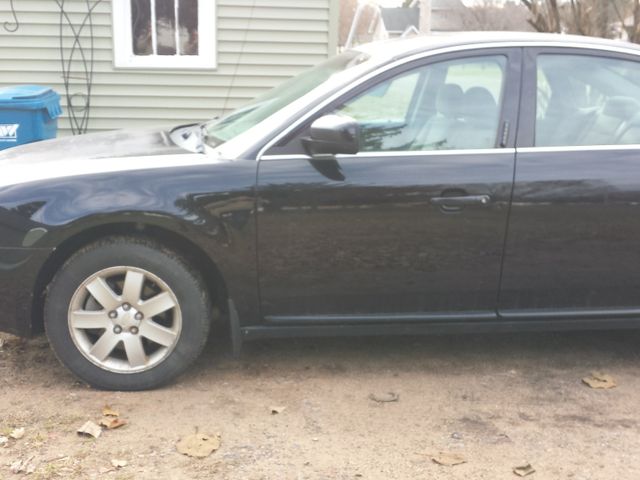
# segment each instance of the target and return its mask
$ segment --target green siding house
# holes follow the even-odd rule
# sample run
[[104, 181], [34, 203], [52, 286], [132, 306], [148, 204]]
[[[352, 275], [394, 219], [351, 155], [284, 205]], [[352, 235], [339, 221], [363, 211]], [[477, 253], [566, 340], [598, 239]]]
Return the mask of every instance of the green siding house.
[[336, 53], [338, 29], [338, 0], [17, 0], [0, 0], [0, 87], [18, 84], [37, 84], [51, 86], [62, 95], [64, 114], [59, 123], [60, 135], [112, 129], [179, 124], [209, 119], [235, 108], [305, 69]]

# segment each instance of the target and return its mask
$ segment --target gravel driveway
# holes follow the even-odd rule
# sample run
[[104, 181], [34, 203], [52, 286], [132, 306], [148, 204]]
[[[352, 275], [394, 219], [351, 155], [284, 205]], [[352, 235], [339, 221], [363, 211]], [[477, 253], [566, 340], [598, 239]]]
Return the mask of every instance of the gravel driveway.
[[[382, 338], [281, 340], [249, 344], [240, 360], [233, 360], [226, 341], [213, 341], [194, 369], [167, 388], [149, 392], [121, 393], [94, 391], [75, 380], [55, 359], [43, 338], [24, 342], [6, 335], [0, 351], [0, 436], [7, 436], [17, 428], [25, 427], [25, 435], [0, 448], [0, 479], [19, 478], [27, 473], [12, 474], [12, 469], [34, 471], [26, 478], [197, 479], [518, 479], [512, 468], [530, 463], [536, 471], [529, 479], [640, 479], [640, 379], [638, 375], [640, 332], [587, 333], [486, 335]], [[205, 459], [194, 459], [176, 453], [176, 441], [196, 431], [221, 437], [221, 448]], [[80, 437], [74, 432], [88, 420], [99, 422], [104, 405], [112, 406], [128, 424], [118, 429], [104, 431], [98, 439]], [[594, 390], [580, 381], [594, 370], [611, 374], [619, 386], [609, 390]], [[458, 454], [467, 462], [456, 466], [440, 466], [431, 459], [441, 452]], [[115, 470], [110, 461], [118, 460], [127, 465]], [[396, 402], [377, 402], [391, 399], [389, 391], [399, 396]], [[285, 407], [280, 413], [272, 414], [271, 407]]]

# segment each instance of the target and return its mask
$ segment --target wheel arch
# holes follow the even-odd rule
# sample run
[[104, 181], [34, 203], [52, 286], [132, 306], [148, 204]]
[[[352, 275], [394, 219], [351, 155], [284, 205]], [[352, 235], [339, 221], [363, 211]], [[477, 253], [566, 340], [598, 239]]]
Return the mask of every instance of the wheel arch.
[[44, 301], [48, 287], [55, 275], [66, 261], [77, 251], [85, 246], [105, 238], [116, 236], [146, 238], [158, 243], [180, 255], [203, 276], [214, 306], [222, 312], [227, 313], [227, 306], [228, 292], [226, 283], [218, 266], [202, 247], [185, 236], [165, 227], [137, 222], [115, 222], [90, 227], [75, 233], [62, 241], [55, 249], [43, 265], [38, 274], [34, 287], [31, 313], [32, 333], [40, 333], [44, 331], [43, 315]]

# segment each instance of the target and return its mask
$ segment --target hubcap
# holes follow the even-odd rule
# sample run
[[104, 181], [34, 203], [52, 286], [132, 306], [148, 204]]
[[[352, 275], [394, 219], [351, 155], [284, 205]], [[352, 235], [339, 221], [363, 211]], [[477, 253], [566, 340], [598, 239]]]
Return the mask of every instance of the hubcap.
[[147, 370], [161, 362], [173, 351], [181, 332], [182, 324], [181, 310], [175, 294], [162, 279], [143, 269], [122, 266], [104, 269], [92, 275], [81, 284], [72, 297], [68, 315], [68, 324], [72, 339], [79, 350], [87, 359], [103, 369], [119, 373], [134, 373]]

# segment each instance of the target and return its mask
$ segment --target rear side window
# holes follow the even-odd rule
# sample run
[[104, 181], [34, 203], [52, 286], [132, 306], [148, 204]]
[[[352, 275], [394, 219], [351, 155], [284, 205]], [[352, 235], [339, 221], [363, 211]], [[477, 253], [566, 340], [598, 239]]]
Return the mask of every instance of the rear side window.
[[547, 54], [538, 56], [537, 65], [537, 89], [535, 146], [576, 146], [640, 144], [640, 63], [633, 61], [584, 55], [568, 55]]

